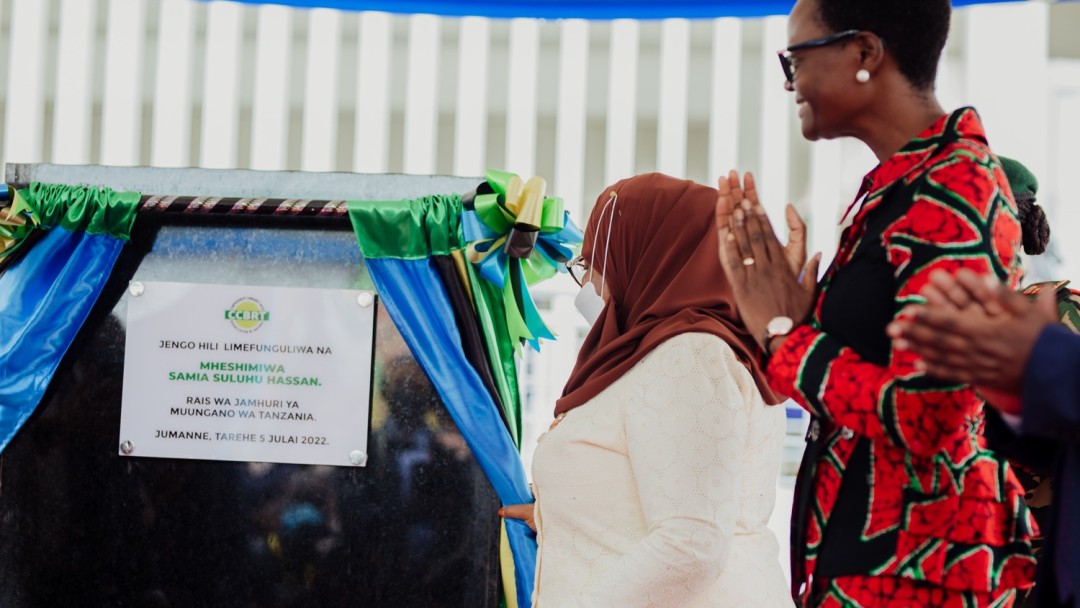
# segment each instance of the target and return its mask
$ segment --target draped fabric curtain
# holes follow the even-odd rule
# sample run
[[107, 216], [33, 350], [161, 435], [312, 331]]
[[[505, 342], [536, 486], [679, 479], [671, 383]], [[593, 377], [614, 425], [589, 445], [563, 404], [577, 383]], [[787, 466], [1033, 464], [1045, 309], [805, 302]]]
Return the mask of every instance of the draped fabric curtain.
[[[499, 290], [477, 277], [463, 255], [464, 244], [461, 227], [462, 199], [458, 195], [428, 197], [410, 201], [350, 202], [349, 213], [361, 249], [380, 297], [411, 351], [429, 377], [503, 505], [532, 502], [516, 440], [520, 425], [516, 371]], [[530, 607], [537, 550], [533, 534], [522, 521], [509, 520], [502, 523], [509, 554], [503, 553], [502, 570], [507, 606]]]
[[[319, 7], [358, 11], [378, 11], [408, 14], [432, 14], [446, 16], [478, 16], [498, 18], [515, 18], [519, 17], [552, 19], [573, 18], [604, 20], [625, 18], [633, 19], [752, 17], [789, 14], [795, 0], [670, 0], [664, 3], [651, 0], [519, 0], [513, 3], [502, 0], [237, 0], [248, 4], [276, 4], [307, 8]], [[954, 6], [1006, 2], [1015, 0], [953, 0]]]
[[91, 311], [111, 273], [120, 251], [130, 236], [140, 196], [133, 192], [120, 193], [104, 188], [38, 184], [32, 184], [29, 188], [16, 192], [13, 204], [0, 212], [0, 378], [0, 454], [39, 404], [60, 362]]
[[[462, 197], [455, 195], [390, 202], [350, 202], [349, 214], [371, 276], [383, 302], [414, 355], [431, 380], [503, 505], [532, 502], [519, 453], [520, 407], [513, 341], [507, 322], [508, 290], [485, 281], [466, 258], [462, 224]], [[141, 195], [89, 187], [35, 184], [14, 194], [12, 205], [0, 209], [0, 453], [37, 407], [62, 359], [96, 303], [130, 234]], [[502, 572], [505, 604], [511, 608], [530, 607], [536, 556], [535, 536], [523, 522], [510, 520], [503, 525]]]

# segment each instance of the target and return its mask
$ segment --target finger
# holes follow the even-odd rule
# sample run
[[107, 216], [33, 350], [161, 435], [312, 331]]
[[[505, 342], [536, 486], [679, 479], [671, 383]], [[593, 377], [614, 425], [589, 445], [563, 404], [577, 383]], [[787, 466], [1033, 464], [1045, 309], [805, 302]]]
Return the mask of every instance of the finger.
[[728, 181], [732, 197], [736, 203], [741, 202], [744, 198], [744, 194], [742, 186], [740, 182], [740, 178], [739, 173], [733, 169], [728, 173]]
[[896, 318], [909, 319], [913, 318], [920, 309], [926, 308], [929, 304], [907, 304], [896, 316]]
[[961, 353], [970, 347], [967, 339], [959, 334], [942, 331], [934, 327], [915, 322], [901, 320], [896, 322], [898, 326], [898, 336], [894, 336], [894, 345], [901, 350], [909, 350], [915, 353], [925, 360], [941, 361], [953, 353]]
[[1005, 309], [997, 292], [1002, 285], [994, 274], [978, 274], [969, 269], [963, 268], [956, 273], [955, 279], [959, 286], [967, 291], [972, 300], [979, 302], [988, 315], [997, 316], [1005, 313]]
[[1002, 286], [1002, 282], [993, 274], [979, 274], [967, 268], [964, 268], [957, 271], [955, 279], [960, 285], [970, 293], [972, 298], [981, 300], [995, 298], [997, 289]]
[[750, 201], [753, 206], [760, 206], [760, 202], [757, 191], [755, 178], [752, 173], [748, 171], [744, 176], [743, 181], [744, 198]]
[[947, 272], [939, 269], [932, 272], [929, 277], [930, 283], [936, 287], [949, 301], [954, 306], [960, 309], [964, 309], [970, 306], [973, 302], [971, 294], [957, 282], [954, 276]]
[[507, 519], [515, 519], [523, 521], [533, 519], [535, 511], [534, 504], [518, 504], [516, 505], [509, 505], [499, 509], [498, 513], [500, 517]]
[[1034, 303], [1027, 297], [1013, 291], [993, 277], [981, 277], [978, 281], [987, 294], [987, 298], [1000, 305], [1002, 313], [1016, 317], [1023, 317], [1033, 312], [1051, 322], [1059, 321], [1057, 310], [1056, 293], [1054, 289], [1045, 289], [1040, 292]]
[[754, 257], [750, 242], [750, 237], [747, 227], [747, 214], [741, 205], [734, 210], [733, 217], [733, 227], [728, 238], [730, 240], [734, 235], [734, 241], [737, 247], [739, 258], [743, 264], [748, 269], [757, 262]]
[[784, 249], [794, 270], [800, 269], [805, 265], [807, 256], [807, 229], [805, 223], [793, 205], [788, 204], [785, 209], [785, 217], [788, 228], [788, 241]]
[[[905, 340], [911, 323], [905, 319], [898, 319], [891, 322], [886, 328], [886, 335], [895, 341]], [[904, 345], [900, 350], [908, 350], [906, 340]]]
[[921, 295], [925, 298], [927, 304], [932, 308], [948, 310], [957, 310], [952, 301], [943, 290], [929, 283], [922, 289]]
[[729, 226], [731, 219], [731, 215], [735, 208], [737, 202], [732, 196], [732, 192], [730, 184], [726, 177], [718, 179], [718, 192], [716, 206], [716, 223], [718, 229], [724, 228], [725, 229]]
[[533, 504], [517, 504], [515, 505], [508, 505], [499, 509], [498, 514], [501, 517], [508, 519], [514, 519], [523, 520], [533, 515], [534, 509]]
[[1001, 372], [995, 360], [981, 356], [973, 356], [969, 353], [955, 352], [939, 352], [934, 355], [921, 358], [925, 365], [930, 369], [936, 370], [935, 375], [940, 378], [970, 384], [980, 384], [991, 385], [996, 377], [1000, 376]]
[[[1019, 317], [1026, 315], [1033, 307], [1038, 308], [1038, 303], [1033, 303], [1030, 299], [999, 284], [999, 285], [994, 291], [993, 300], [1000, 305], [1002, 310], [1003, 314]], [[1053, 290], [1045, 290], [1039, 297], [1054, 297]]]
[[718, 192], [715, 210], [715, 223], [716, 233], [720, 244], [721, 256], [724, 242], [730, 232], [732, 221], [732, 214], [735, 208], [735, 201], [732, 199], [730, 186], [725, 178], [718, 179]]
[[799, 281], [803, 288], [807, 290], [815, 290], [816, 288], [819, 274], [820, 264], [822, 257], [822, 253], [816, 253], [802, 271]]
[[[966, 320], [971, 321], [971, 315], [954, 309], [947, 309], [931, 306], [914, 306], [904, 309], [911, 312], [908, 318], [912, 327], [925, 326], [929, 331], [955, 333], [964, 333], [961, 323]], [[976, 317], [974, 322], [981, 322], [985, 317]]]
[[914, 321], [914, 317], [917, 313], [916, 306], [909, 306], [893, 321], [886, 326], [886, 335], [894, 341], [894, 346], [900, 350], [912, 350], [923, 347], [928, 326]]
[[746, 200], [747, 224], [752, 252], [755, 258], [764, 261], [782, 261], [786, 264], [786, 255], [773, 229], [770, 221], [763, 207], [759, 205], [755, 206]]
[[742, 257], [739, 253], [733, 223], [724, 228], [717, 230], [718, 238], [718, 252], [721, 264], [734, 289], [738, 292], [745, 280], [746, 272]]
[[986, 375], [988, 370], [996, 369], [997, 364], [995, 357], [979, 352], [973, 342], [965, 336], [932, 331], [924, 327], [912, 326], [905, 333], [906, 337], [895, 342], [897, 347], [906, 346], [905, 350], [915, 353], [925, 363], [941, 367], [962, 368], [973, 378]]
[[[916, 369], [935, 370], [934, 375], [944, 379], [974, 382], [993, 383], [997, 377], [1002, 375], [1001, 364], [1002, 356], [969, 332], [969, 328], [961, 327], [956, 331], [948, 331], [922, 324], [913, 319], [898, 319], [887, 328], [888, 335], [894, 339], [894, 345], [897, 349], [909, 351], [917, 355], [921, 362]], [[938, 311], [921, 309], [912, 306], [909, 311], [915, 318], [923, 314], [932, 315]]]
[[893, 339], [907, 339], [912, 327], [916, 324], [915, 320], [922, 310], [926, 309], [927, 305], [917, 304], [912, 304], [904, 307], [896, 316], [893, 321], [886, 326], [886, 335]]

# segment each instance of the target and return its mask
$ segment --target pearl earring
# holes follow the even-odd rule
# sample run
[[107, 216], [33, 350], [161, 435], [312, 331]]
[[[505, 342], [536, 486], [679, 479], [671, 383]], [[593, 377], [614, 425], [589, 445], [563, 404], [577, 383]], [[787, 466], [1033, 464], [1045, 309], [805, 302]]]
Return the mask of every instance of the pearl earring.
[[864, 69], [861, 69], [856, 72], [855, 78], [857, 82], [864, 84], [870, 81], [871, 76], [868, 70]]

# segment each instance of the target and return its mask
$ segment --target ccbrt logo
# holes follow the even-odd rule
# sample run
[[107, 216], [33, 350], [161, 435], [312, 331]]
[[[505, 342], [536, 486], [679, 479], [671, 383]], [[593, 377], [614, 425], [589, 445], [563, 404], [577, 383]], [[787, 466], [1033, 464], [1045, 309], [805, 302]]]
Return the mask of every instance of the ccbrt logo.
[[257, 299], [249, 297], [237, 299], [224, 314], [226, 320], [230, 321], [237, 330], [247, 333], [253, 332], [270, 320], [270, 314]]

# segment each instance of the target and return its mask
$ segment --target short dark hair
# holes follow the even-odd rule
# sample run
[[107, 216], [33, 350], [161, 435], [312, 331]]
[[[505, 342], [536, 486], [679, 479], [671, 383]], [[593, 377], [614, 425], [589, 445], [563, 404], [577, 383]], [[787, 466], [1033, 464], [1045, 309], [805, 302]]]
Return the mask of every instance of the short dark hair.
[[816, 0], [821, 21], [832, 31], [861, 30], [872, 32], [885, 41], [887, 51], [894, 57], [901, 72], [917, 90], [926, 90], [932, 88], [937, 74], [938, 63], [948, 35], [951, 13], [951, 0]]

